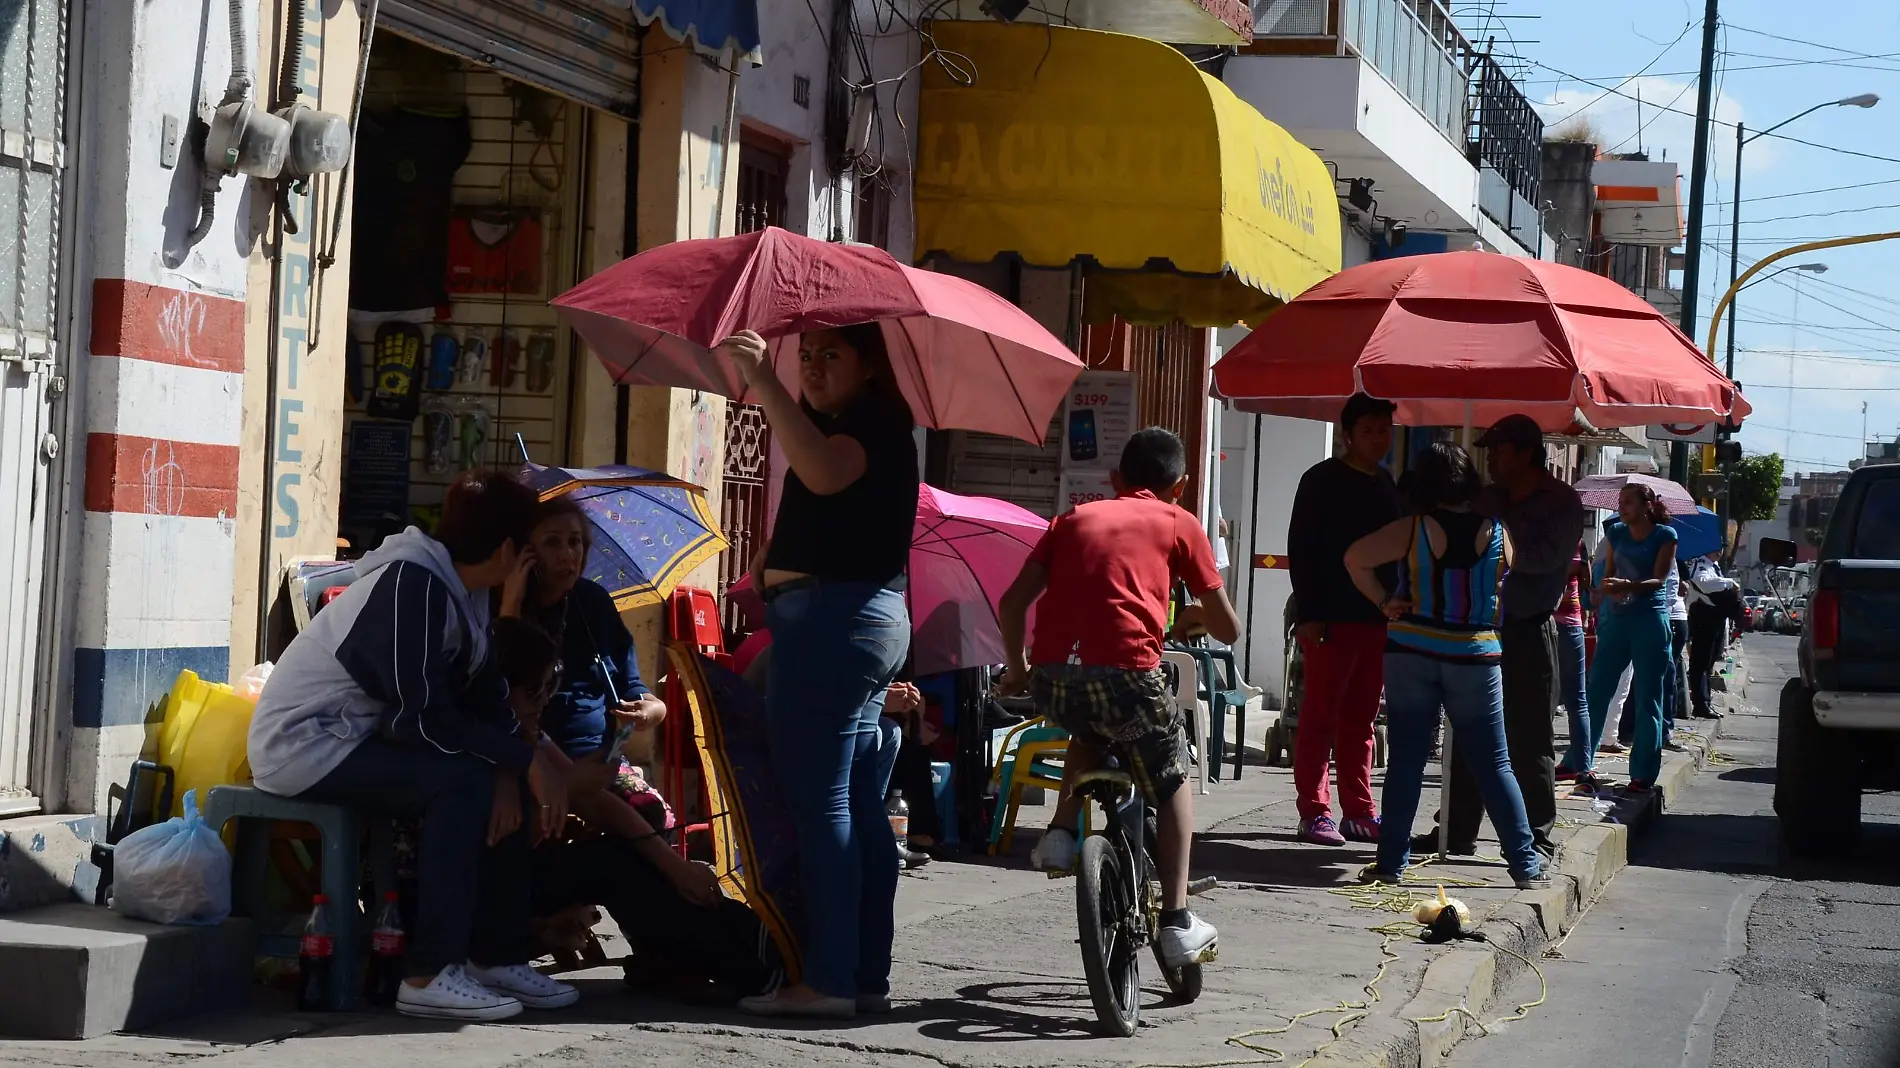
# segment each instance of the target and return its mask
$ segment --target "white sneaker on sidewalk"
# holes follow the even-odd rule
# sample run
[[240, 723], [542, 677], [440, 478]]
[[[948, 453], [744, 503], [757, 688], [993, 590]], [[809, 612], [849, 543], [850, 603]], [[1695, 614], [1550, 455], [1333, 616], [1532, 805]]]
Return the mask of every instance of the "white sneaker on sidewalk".
[[1065, 828], [1051, 828], [1044, 833], [1031, 853], [1030, 859], [1031, 867], [1054, 876], [1071, 874], [1076, 862], [1077, 845], [1074, 835]]
[[469, 978], [492, 992], [514, 998], [527, 1008], [545, 1010], [564, 1008], [579, 1000], [580, 994], [576, 987], [550, 979], [524, 963], [488, 969], [470, 963], [465, 970]]
[[406, 982], [400, 984], [396, 1004], [398, 1013], [411, 1017], [479, 1022], [491, 1022], [510, 1018], [521, 1013], [524, 1005], [515, 997], [490, 990], [474, 980], [457, 964], [444, 967], [425, 987], [417, 987]]
[[1162, 926], [1156, 936], [1156, 944], [1165, 965], [1171, 969], [1195, 963], [1203, 963], [1213, 960], [1217, 952], [1218, 931], [1213, 925], [1189, 912], [1189, 926], [1185, 928]]

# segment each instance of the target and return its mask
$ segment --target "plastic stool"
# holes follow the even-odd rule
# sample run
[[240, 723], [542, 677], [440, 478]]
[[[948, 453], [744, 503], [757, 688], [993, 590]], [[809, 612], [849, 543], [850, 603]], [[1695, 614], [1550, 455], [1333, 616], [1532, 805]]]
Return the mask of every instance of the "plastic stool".
[[244, 786], [213, 787], [203, 813], [206, 823], [220, 834], [229, 820], [240, 820], [233, 866], [233, 914], [258, 920], [260, 953], [289, 959], [299, 956], [301, 931], [286, 931], [290, 917], [269, 917], [264, 885], [269, 859], [270, 821], [298, 822], [315, 827], [321, 836], [321, 889], [327, 897], [335, 948], [327, 1007], [340, 1012], [355, 1005], [369, 923], [359, 907], [361, 822], [355, 813], [338, 806], [289, 799]]

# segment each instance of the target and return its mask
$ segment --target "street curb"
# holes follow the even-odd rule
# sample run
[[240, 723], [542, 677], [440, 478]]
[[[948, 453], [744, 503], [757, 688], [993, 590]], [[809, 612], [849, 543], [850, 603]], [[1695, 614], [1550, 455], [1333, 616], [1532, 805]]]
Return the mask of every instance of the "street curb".
[[[1716, 729], [1687, 741], [1684, 752], [1666, 752], [1656, 791], [1645, 797], [1623, 797], [1602, 822], [1577, 828], [1561, 845], [1550, 889], [1520, 891], [1479, 918], [1488, 942], [1460, 942], [1428, 964], [1417, 992], [1395, 1014], [1370, 1016], [1307, 1062], [1307, 1068], [1441, 1068], [1459, 1042], [1476, 1029], [1502, 984], [1522, 968], [1517, 956], [1535, 961], [1576, 925], [1586, 909], [1627, 863], [1630, 836], [1660, 816], [1668, 797], [1683, 789], [1706, 763], [1721, 721], [1710, 720]], [[1730, 689], [1714, 695], [1730, 712], [1741, 707], [1747, 694], [1747, 662], [1738, 650]]]

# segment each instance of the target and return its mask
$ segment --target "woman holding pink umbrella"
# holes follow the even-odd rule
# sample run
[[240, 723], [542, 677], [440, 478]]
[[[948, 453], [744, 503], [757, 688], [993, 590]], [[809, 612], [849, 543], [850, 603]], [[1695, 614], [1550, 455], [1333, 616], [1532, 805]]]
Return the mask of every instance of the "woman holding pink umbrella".
[[740, 1002], [742, 1010], [760, 1015], [839, 1019], [888, 1010], [898, 858], [884, 808], [879, 721], [888, 687], [906, 658], [911, 632], [904, 591], [920, 484], [911, 410], [893, 381], [880, 328], [867, 324], [807, 332], [799, 339], [799, 399], [785, 389], [760, 335], [745, 330], [721, 343], [763, 409], [789, 466], [771, 538], [754, 566], [754, 584], [764, 598], [775, 647], [767, 677], [766, 700], [774, 758], [798, 836], [805, 921], [802, 937], [803, 983]]

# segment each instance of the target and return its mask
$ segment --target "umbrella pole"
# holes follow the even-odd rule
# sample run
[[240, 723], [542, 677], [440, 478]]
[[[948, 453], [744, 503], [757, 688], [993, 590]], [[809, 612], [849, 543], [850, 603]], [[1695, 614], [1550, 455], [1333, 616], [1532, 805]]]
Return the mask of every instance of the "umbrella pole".
[[[1450, 791], [1449, 787], [1452, 771], [1454, 737], [1448, 715], [1441, 712], [1441, 780], [1439, 794], [1438, 840], [1438, 859], [1443, 860], [1448, 857], [1450, 811]], [[1462, 446], [1468, 453], [1473, 447], [1472, 405], [1466, 401], [1464, 408], [1464, 418], [1462, 430]]]
[[517, 446], [523, 463], [532, 463], [525, 445], [525, 440], [522, 433], [517, 432], [516, 437]]

